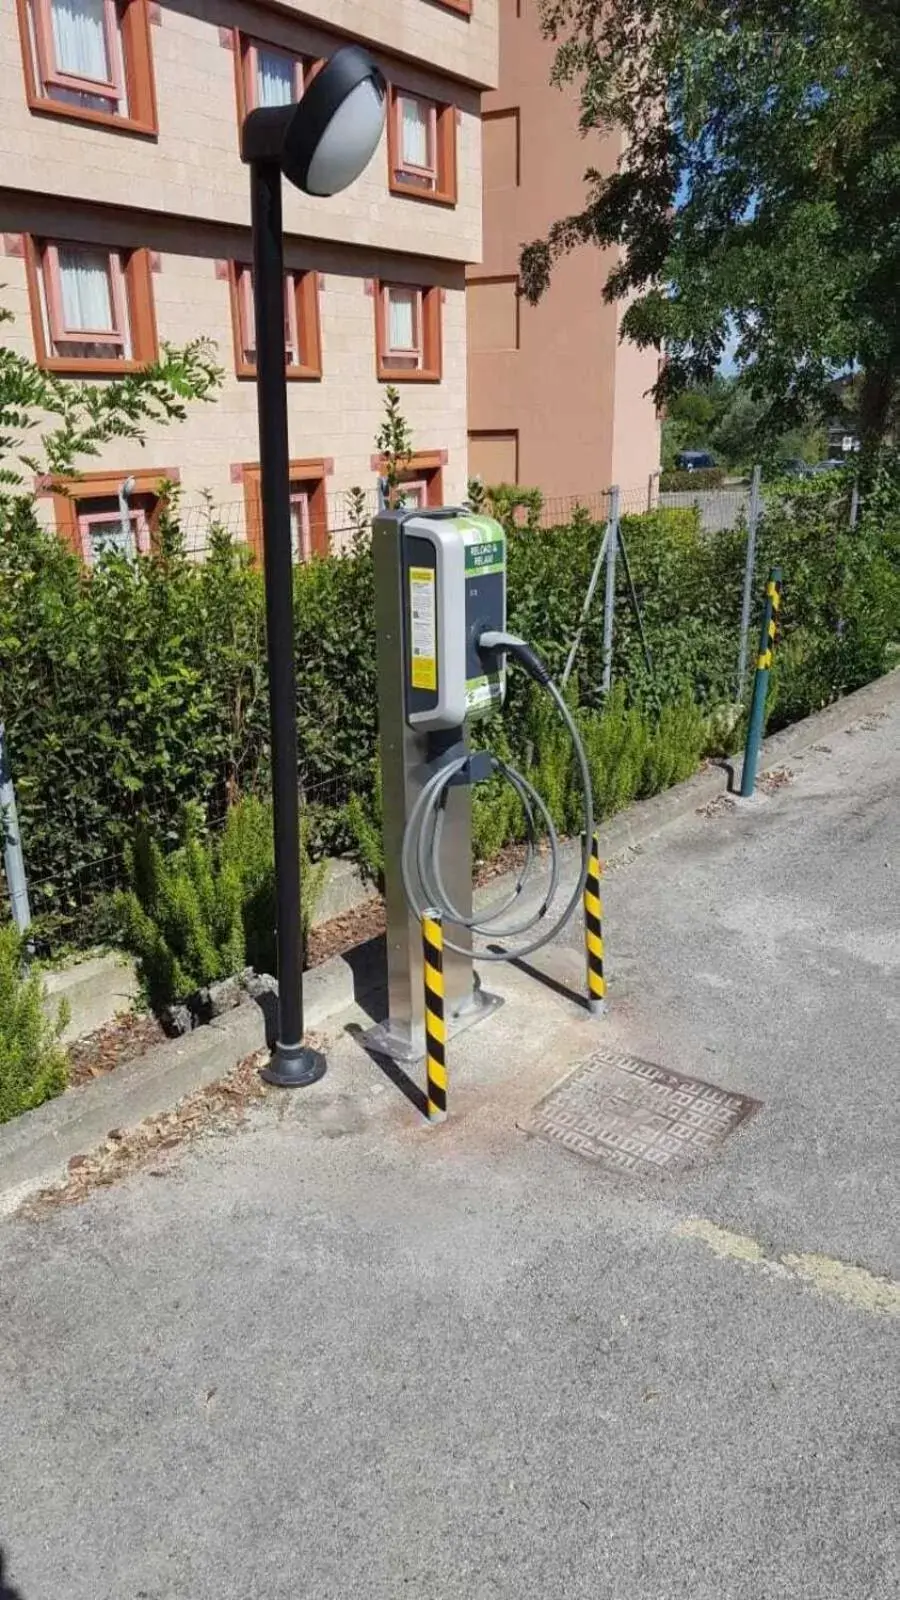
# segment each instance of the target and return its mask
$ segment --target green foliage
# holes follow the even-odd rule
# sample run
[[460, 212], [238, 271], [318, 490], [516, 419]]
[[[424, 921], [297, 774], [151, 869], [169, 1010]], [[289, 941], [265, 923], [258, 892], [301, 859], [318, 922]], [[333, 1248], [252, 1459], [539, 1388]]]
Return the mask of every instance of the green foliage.
[[412, 433], [402, 412], [399, 390], [393, 385], [388, 385], [385, 391], [385, 417], [376, 436], [376, 448], [382, 456], [382, 475], [386, 483], [386, 500], [389, 509], [397, 509], [403, 502], [401, 475], [412, 457]]
[[782, 427], [833, 409], [833, 377], [854, 367], [861, 370], [860, 418], [863, 441], [876, 444], [887, 432], [900, 387], [900, 231], [900, 11], [892, 0], [796, 0], [789, 6], [761, 0], [586, 0], [539, 0], [544, 32], [558, 43], [553, 79], [578, 85], [581, 129], [599, 151], [598, 134], [620, 129], [625, 153], [610, 171], [587, 170], [585, 205], [521, 251], [523, 292], [534, 302], [545, 291], [555, 260], [581, 244], [619, 251], [603, 291], [609, 300], [626, 299], [623, 333], [638, 345], [667, 351], [656, 393], [661, 401], [693, 382], [709, 382], [733, 337], [750, 393]]
[[649, 741], [644, 764], [640, 793], [649, 796], [660, 792], [692, 775], [698, 767], [708, 735], [707, 722], [697, 705], [686, 697], [679, 701], [663, 705]]
[[166, 856], [146, 826], [140, 827], [126, 857], [134, 888], [119, 894], [115, 905], [120, 919], [122, 943], [137, 959], [140, 978], [150, 1004], [156, 1009], [189, 995], [201, 987], [237, 972], [245, 965], [245, 945], [241, 912], [241, 882], [232, 864], [224, 865], [214, 845], [196, 836], [191, 825], [183, 844]]
[[384, 854], [382, 833], [383, 813], [383, 801], [380, 760], [373, 761], [371, 789], [366, 793], [352, 792], [346, 808], [346, 822], [351, 844], [358, 863], [365, 877], [379, 888], [383, 887], [384, 865]]
[[536, 532], [540, 526], [544, 498], [540, 490], [511, 484], [502, 484], [488, 487], [484, 490], [486, 503], [482, 506], [501, 523], [508, 535], [521, 531]]
[[[132, 887], [116, 896], [115, 907], [122, 943], [136, 957], [141, 981], [151, 1005], [156, 1009], [184, 998], [207, 985], [240, 972], [248, 964], [263, 972], [275, 969], [275, 878], [271, 807], [251, 797], [232, 808], [221, 837], [203, 836], [197, 816], [189, 811], [184, 817], [182, 843], [165, 854], [146, 825], [140, 826], [125, 855]], [[324, 883], [325, 863], [311, 866], [305, 837], [300, 850], [304, 893], [304, 933], [308, 928]]]
[[783, 487], [769, 498], [761, 531], [760, 570], [780, 564], [785, 578], [781, 639], [775, 655], [770, 726], [776, 729], [866, 683], [887, 670], [900, 634], [900, 477], [887, 468], [879, 478], [877, 492], [865, 500], [857, 528], [850, 530], [848, 515], [849, 485], [839, 474]]
[[359, 550], [364, 547], [370, 535], [370, 522], [365, 491], [359, 486], [352, 486], [347, 493], [347, 513], [349, 525], [352, 531], [352, 542], [354, 550]]
[[[0, 710], [5, 718], [34, 909], [52, 913], [57, 934], [90, 943], [98, 936], [96, 896], [101, 887], [126, 887], [125, 850], [141, 820], [164, 858], [183, 844], [182, 813], [196, 806], [200, 836], [227, 813], [235, 830], [246, 813], [236, 802], [268, 793], [269, 770], [263, 582], [243, 550], [212, 522], [207, 561], [194, 563], [183, 554], [175, 502], [161, 525], [159, 552], [132, 563], [112, 553], [89, 573], [36, 520], [23, 500], [0, 503]], [[682, 769], [668, 747], [676, 737], [691, 768], [697, 759], [697, 724], [671, 720], [689, 700], [704, 728], [702, 749], [732, 750], [741, 712], [733, 705], [746, 534], [741, 528], [707, 537], [692, 507], [623, 518], [623, 529], [655, 667], [650, 675], [629, 604], [623, 564], [618, 562], [612, 698], [603, 704], [603, 607], [598, 595], [586, 623], [569, 687], [592, 744], [599, 807], [604, 816]], [[783, 629], [773, 671], [772, 726], [800, 716], [886, 670], [900, 633], [900, 471], [888, 459], [865, 497], [856, 530], [849, 529], [849, 484], [841, 474], [767, 490], [757, 569], [756, 601], [761, 599], [766, 568], [777, 560], [784, 570]], [[382, 874], [381, 800], [376, 787], [376, 686], [372, 556], [365, 546], [353, 554], [316, 560], [295, 572], [299, 769], [309, 852], [316, 856], [349, 850], [376, 883]], [[508, 545], [509, 627], [532, 642], [557, 680], [562, 674], [604, 528], [585, 515], [563, 528], [517, 528]], [[551, 708], [513, 668], [501, 724], [515, 765], [536, 778], [560, 828], [577, 827], [570, 754]], [[494, 780], [475, 795], [475, 849], [486, 859], [499, 839], [522, 836], [519, 804]], [[242, 912], [249, 961], [271, 965], [259, 952], [273, 925], [256, 875], [260, 909], [254, 921]]]
[[[750, 392], [746, 377], [717, 375], [711, 382], [688, 388], [668, 400], [662, 431], [662, 455], [663, 477], [676, 468], [676, 455], [683, 450], [709, 450], [727, 470], [746, 472], [759, 461], [769, 477], [778, 476], [778, 466], [791, 461], [818, 462], [827, 455], [827, 431], [815, 423], [814, 414], [806, 415], [801, 423], [785, 430], [771, 418], [773, 396], [762, 397]], [[842, 409], [837, 397], [833, 406], [836, 413]]]
[[466, 503], [471, 512], [476, 514], [488, 512], [488, 504], [487, 491], [480, 475], [469, 477], [467, 485]]
[[[163, 343], [160, 359], [134, 373], [99, 384], [44, 371], [32, 360], [0, 344], [0, 487], [21, 493], [29, 477], [35, 473], [66, 477], [75, 473], [80, 457], [97, 457], [104, 445], [115, 439], [128, 439], [143, 445], [149, 427], [185, 419], [189, 402], [212, 400], [224, 376], [215, 359], [215, 347], [203, 339], [196, 339], [179, 349]], [[0, 322], [12, 320], [11, 313], [0, 307]]]
[[38, 972], [24, 972], [22, 962], [22, 942], [13, 924], [0, 925], [0, 1124], [62, 1092], [67, 1085], [67, 1055], [58, 1041], [68, 1019], [65, 1007], [60, 1007], [55, 1021], [48, 1020], [43, 1009], [43, 983]]
[[677, 470], [662, 471], [659, 481], [659, 488], [662, 493], [687, 491], [698, 492], [720, 489], [725, 481], [725, 470], [719, 467], [699, 469], [693, 471]]
[[602, 713], [585, 712], [580, 720], [580, 728], [590, 771], [595, 803], [595, 814], [598, 821], [610, 816], [630, 803], [641, 791], [651, 738], [649, 726], [638, 706], [627, 706], [624, 684], [616, 684]]

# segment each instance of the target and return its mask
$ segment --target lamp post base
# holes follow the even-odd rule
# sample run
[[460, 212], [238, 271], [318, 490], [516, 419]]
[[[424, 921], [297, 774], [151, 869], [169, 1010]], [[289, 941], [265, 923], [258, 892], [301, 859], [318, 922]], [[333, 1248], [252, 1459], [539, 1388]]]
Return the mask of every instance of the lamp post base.
[[307, 1087], [317, 1082], [324, 1076], [327, 1069], [326, 1057], [320, 1052], [304, 1045], [286, 1045], [277, 1042], [270, 1063], [261, 1069], [260, 1075], [266, 1082], [279, 1087], [292, 1088]]

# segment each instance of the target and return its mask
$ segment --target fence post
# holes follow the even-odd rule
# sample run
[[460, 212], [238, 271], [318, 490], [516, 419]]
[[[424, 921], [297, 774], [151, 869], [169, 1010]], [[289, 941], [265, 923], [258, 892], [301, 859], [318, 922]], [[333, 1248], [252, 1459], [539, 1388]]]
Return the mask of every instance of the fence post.
[[608, 520], [605, 529], [591, 575], [580, 618], [560, 681], [561, 688], [565, 689], [572, 671], [592, 604], [600, 573], [604, 566], [612, 525]]
[[859, 485], [857, 480], [852, 484], [849, 515], [849, 525], [851, 530], [855, 529], [858, 521], [859, 503]]
[[780, 568], [772, 568], [767, 585], [759, 648], [742, 771], [741, 798], [751, 798], [754, 792], [759, 754], [763, 732], [769, 678], [777, 632], [778, 613], [781, 605], [782, 577]]
[[602, 688], [605, 696], [611, 690], [614, 632], [616, 560], [619, 538], [620, 491], [618, 486], [613, 486], [610, 491], [609, 524], [606, 557], [606, 574], [604, 608], [603, 651], [603, 665]]
[[14, 787], [8, 760], [4, 723], [0, 722], [0, 831], [2, 835], [4, 864], [13, 920], [20, 933], [24, 933], [32, 923], [28, 894], [26, 871], [19, 830]]
[[742, 701], [745, 689], [748, 655], [750, 621], [755, 570], [755, 559], [760, 506], [761, 467], [757, 465], [753, 469], [751, 481], [746, 557], [742, 605], [737, 690], [736, 698]]

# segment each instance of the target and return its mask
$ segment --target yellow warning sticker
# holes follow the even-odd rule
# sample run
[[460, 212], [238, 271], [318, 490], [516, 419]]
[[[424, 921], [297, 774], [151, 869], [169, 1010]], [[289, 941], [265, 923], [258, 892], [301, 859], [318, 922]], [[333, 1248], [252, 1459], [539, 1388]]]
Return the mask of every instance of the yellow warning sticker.
[[415, 689], [436, 691], [437, 687], [435, 571], [429, 568], [411, 567], [409, 572], [410, 602], [411, 685]]

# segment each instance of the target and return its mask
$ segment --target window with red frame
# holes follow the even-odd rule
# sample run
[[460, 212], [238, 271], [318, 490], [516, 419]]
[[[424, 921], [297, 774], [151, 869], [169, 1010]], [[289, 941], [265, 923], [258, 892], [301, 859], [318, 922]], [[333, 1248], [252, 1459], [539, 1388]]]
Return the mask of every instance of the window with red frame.
[[146, 554], [150, 548], [150, 515], [154, 507], [150, 503], [155, 497], [141, 496], [136, 506], [130, 499], [125, 510], [119, 504], [116, 497], [105, 497], [80, 500], [76, 504], [77, 524], [82, 556], [87, 565], [92, 566], [104, 555], [111, 552], [117, 552], [133, 559], [137, 553]]
[[404, 509], [424, 509], [429, 505], [429, 486], [427, 480], [423, 478], [411, 478], [407, 480], [404, 476], [401, 480], [398, 492], [398, 497]]
[[120, 123], [142, 132], [156, 132], [156, 112], [147, 0], [17, 0], [26, 72], [26, 85], [31, 108]]
[[441, 290], [436, 287], [422, 287], [380, 282], [376, 286], [376, 333], [378, 377], [383, 381], [424, 380], [440, 381], [442, 362], [441, 317]]
[[397, 93], [395, 104], [396, 132], [396, 180], [415, 186], [432, 190], [436, 189], [438, 181], [437, 110], [435, 103], [402, 91]]
[[123, 367], [128, 370], [155, 358], [157, 351], [150, 268], [147, 251], [119, 251], [102, 245], [71, 241], [29, 240], [26, 255], [38, 363], [54, 371], [113, 371]]
[[[321, 353], [318, 302], [318, 275], [314, 272], [290, 272], [285, 275], [284, 310], [285, 355], [287, 375], [294, 378], [317, 378], [321, 376]], [[256, 366], [256, 342], [252, 268], [233, 263], [231, 270], [236, 366], [239, 377], [254, 375]]]
[[[446, 450], [417, 452], [411, 456], [405, 468], [399, 473], [397, 498], [403, 497], [403, 503], [410, 509], [441, 507], [443, 503], [443, 469], [447, 460]], [[386, 464], [384, 456], [376, 455], [371, 458], [371, 469], [380, 475], [385, 472]]]
[[[327, 555], [329, 546], [326, 478], [332, 464], [324, 459], [311, 460], [293, 460], [289, 464], [290, 519], [292, 556], [296, 563], [306, 562], [317, 556]], [[247, 544], [255, 561], [261, 563], [263, 559], [263, 539], [260, 471], [258, 463], [245, 463], [239, 468], [244, 490], [245, 518]]]
[[385, 365], [397, 370], [420, 370], [424, 363], [423, 295], [420, 289], [397, 285], [384, 285], [381, 292], [385, 334], [383, 357]]
[[312, 549], [309, 492], [293, 482], [290, 489], [291, 536], [292, 555], [294, 563], [310, 561]]
[[245, 110], [288, 104], [301, 98], [306, 84], [308, 65], [303, 58], [271, 44], [241, 36], [241, 62]]
[[392, 85], [388, 126], [388, 144], [390, 187], [393, 193], [448, 204], [456, 203], [456, 109], [400, 87]]

